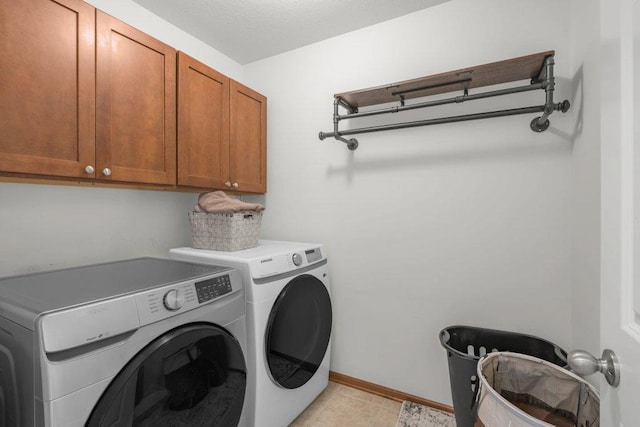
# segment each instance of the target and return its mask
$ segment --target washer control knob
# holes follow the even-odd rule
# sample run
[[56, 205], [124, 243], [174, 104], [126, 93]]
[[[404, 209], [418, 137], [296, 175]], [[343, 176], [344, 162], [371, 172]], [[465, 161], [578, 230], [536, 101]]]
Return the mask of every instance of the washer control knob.
[[296, 266], [300, 266], [302, 264], [303, 258], [302, 260], [302, 255], [299, 253], [294, 253], [292, 256], [292, 260], [294, 265]]
[[179, 291], [175, 289], [171, 289], [164, 295], [163, 302], [164, 305], [168, 310], [173, 311], [180, 309], [183, 305], [185, 301], [184, 294]]

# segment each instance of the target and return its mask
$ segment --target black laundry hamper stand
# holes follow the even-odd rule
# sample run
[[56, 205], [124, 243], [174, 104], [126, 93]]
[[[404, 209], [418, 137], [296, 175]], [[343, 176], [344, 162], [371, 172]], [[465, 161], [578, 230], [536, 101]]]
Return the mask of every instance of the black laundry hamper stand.
[[473, 427], [477, 413], [476, 400], [479, 384], [477, 376], [477, 364], [481, 357], [491, 352], [500, 351], [506, 351], [530, 355], [547, 361], [567, 369], [567, 352], [551, 342], [538, 337], [513, 332], [460, 325], [455, 325], [443, 329], [439, 335], [441, 344], [447, 352], [450, 381], [456, 423], [457, 427]]

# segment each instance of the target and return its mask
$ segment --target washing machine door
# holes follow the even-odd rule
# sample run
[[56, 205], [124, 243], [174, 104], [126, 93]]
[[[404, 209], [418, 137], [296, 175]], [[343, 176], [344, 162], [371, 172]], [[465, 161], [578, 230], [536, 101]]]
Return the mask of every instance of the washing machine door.
[[272, 379], [281, 386], [290, 389], [295, 389], [305, 384], [315, 373], [318, 369], [328, 348], [332, 325], [332, 310], [329, 294], [323, 282], [314, 276], [306, 274], [294, 277], [283, 289], [275, 301], [268, 320], [265, 339], [265, 348], [268, 365]]
[[236, 426], [241, 415], [246, 383], [246, 369], [241, 347], [237, 340], [223, 329], [210, 324], [191, 324], [173, 330], [156, 339], [137, 354], [112, 381], [90, 415], [86, 426]]

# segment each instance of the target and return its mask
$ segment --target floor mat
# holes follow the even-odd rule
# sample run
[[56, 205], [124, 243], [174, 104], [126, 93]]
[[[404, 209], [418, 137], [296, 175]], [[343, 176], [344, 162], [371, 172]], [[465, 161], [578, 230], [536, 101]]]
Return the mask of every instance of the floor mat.
[[453, 414], [408, 401], [404, 401], [397, 422], [396, 427], [455, 427], [455, 419]]

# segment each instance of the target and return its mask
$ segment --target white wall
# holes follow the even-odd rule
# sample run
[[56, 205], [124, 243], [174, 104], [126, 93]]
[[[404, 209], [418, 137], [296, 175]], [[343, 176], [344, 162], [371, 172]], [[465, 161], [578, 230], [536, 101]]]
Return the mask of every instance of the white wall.
[[[572, 0], [572, 21], [571, 48], [573, 76], [572, 81], [574, 108], [571, 115], [576, 118], [575, 139], [573, 145], [572, 180], [573, 255], [572, 262], [573, 271], [572, 304], [573, 345], [574, 349], [584, 349], [595, 355], [600, 354], [599, 328], [600, 320], [600, 123], [600, 35], [598, 30], [600, 26], [600, 3], [596, 0]], [[596, 384], [599, 378], [590, 377]]]
[[[196, 194], [186, 193], [6, 183], [0, 181], [0, 276], [148, 255], [167, 256], [169, 248], [191, 244], [187, 213], [196, 201]], [[216, 50], [166, 22], [130, 0], [88, 0], [95, 7], [198, 59], [232, 78], [242, 81], [242, 67]]]
[[[332, 370], [440, 402], [451, 404], [447, 361], [437, 335], [446, 325], [463, 324], [510, 330], [542, 336], [568, 349], [571, 343], [572, 301], [572, 155], [575, 119], [556, 112], [551, 118], [551, 129], [540, 135], [529, 130], [530, 115], [360, 135], [360, 148], [352, 153], [336, 140], [318, 141], [318, 131], [330, 131], [333, 94], [552, 49], [556, 50], [557, 101], [571, 96], [573, 76], [571, 72], [569, 2], [538, 1], [535, 10], [553, 10], [553, 14], [523, 13], [531, 5], [523, 1], [497, 0], [486, 2], [455, 0], [435, 7], [245, 66], [245, 79], [269, 98], [268, 187], [263, 237], [326, 243], [330, 262], [335, 321]], [[489, 109], [542, 104], [545, 96], [539, 92], [489, 100], [478, 104]], [[474, 109], [467, 104], [440, 109], [440, 115]]]
[[169, 192], [24, 184], [0, 183], [0, 225], [2, 240], [0, 247], [0, 276], [18, 274], [106, 261], [146, 256], [157, 256], [166, 257], [170, 248], [190, 244], [187, 213], [196, 200], [196, 195], [188, 193], [173, 193]]

